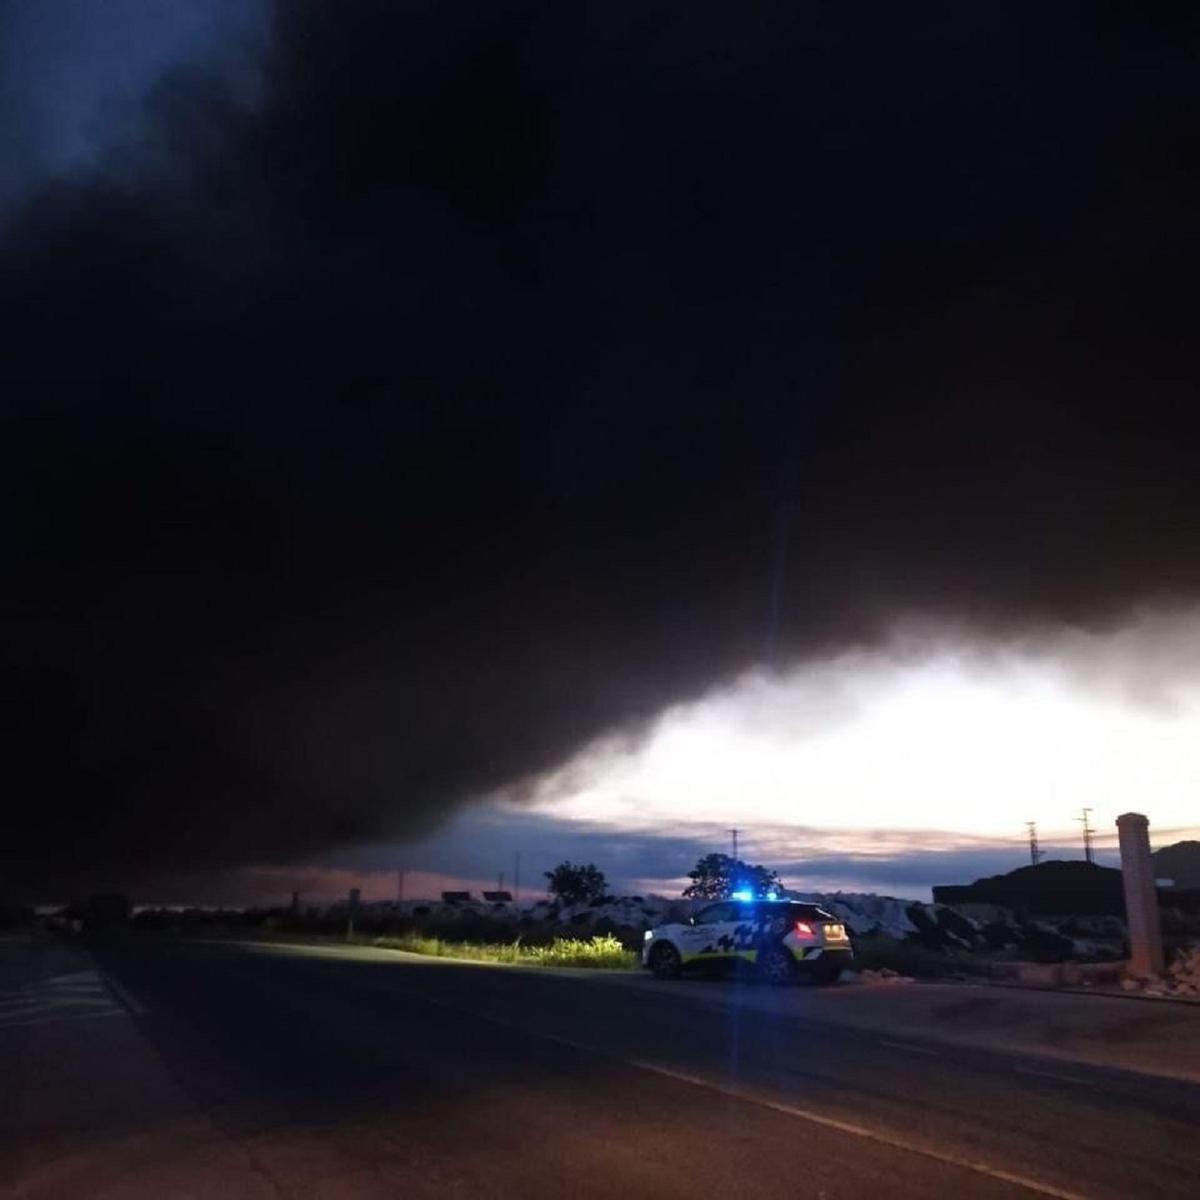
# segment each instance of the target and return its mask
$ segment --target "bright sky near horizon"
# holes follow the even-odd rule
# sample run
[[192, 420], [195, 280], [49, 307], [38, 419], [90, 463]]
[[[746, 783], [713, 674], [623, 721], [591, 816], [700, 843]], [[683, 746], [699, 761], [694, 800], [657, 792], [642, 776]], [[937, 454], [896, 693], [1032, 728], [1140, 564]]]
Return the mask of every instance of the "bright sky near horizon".
[[1000, 644], [908, 632], [880, 652], [847, 654], [772, 677], [753, 675], [664, 713], [642, 740], [602, 740], [537, 783], [531, 806], [539, 813], [632, 831], [717, 824], [826, 830], [867, 850], [874, 831], [921, 831], [913, 844], [932, 849], [940, 837], [1019, 837], [1027, 820], [1036, 820], [1045, 838], [1075, 838], [1080, 810], [1089, 805], [1096, 830], [1107, 839], [1119, 812], [1145, 811], [1156, 830], [1193, 830], [1200, 825], [1200, 625], [1195, 612], [1145, 617], [1104, 635], [1070, 631]]

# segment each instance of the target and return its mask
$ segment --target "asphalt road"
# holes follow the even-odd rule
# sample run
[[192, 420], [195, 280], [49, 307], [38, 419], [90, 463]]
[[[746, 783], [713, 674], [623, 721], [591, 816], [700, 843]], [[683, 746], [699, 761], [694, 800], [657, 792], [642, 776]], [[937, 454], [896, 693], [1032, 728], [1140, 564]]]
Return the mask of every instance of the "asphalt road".
[[[721, 1195], [780, 1197], [1196, 1196], [1200, 1174], [1200, 1084], [947, 1042], [840, 1025], [828, 999], [797, 987], [766, 1009], [754, 984], [632, 981], [453, 964], [377, 952], [161, 942], [154, 939], [95, 948], [94, 957], [179, 1087], [275, 1195], [302, 1197], [626, 1197]], [[223, 1190], [221, 1200], [238, 1200], [237, 1185]]]

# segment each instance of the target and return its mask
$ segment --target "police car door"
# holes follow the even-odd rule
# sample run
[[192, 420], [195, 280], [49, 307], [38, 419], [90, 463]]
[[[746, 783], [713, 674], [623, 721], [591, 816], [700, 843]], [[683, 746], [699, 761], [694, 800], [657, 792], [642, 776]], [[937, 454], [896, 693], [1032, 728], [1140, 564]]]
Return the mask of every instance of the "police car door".
[[736, 925], [734, 905], [727, 902], [720, 902], [708, 906], [697, 913], [691, 926], [684, 930], [684, 958], [708, 958], [728, 956], [734, 953], [734, 932]]
[[749, 961], [754, 961], [769, 924], [773, 927], [775, 923], [769, 913], [765, 913], [756, 902], [735, 902], [733, 906], [733, 919], [727, 927], [733, 948], [731, 952]]

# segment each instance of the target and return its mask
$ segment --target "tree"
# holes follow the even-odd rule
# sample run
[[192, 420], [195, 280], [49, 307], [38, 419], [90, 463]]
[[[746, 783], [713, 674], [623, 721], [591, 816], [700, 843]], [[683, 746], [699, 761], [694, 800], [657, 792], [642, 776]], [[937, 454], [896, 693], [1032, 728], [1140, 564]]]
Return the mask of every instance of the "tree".
[[764, 897], [770, 892], [780, 890], [783, 886], [777, 874], [761, 865], [751, 865], [721, 853], [712, 853], [700, 858], [689, 876], [693, 881], [683, 892], [684, 897], [715, 900], [727, 898], [735, 891], [748, 890], [756, 897]]
[[544, 873], [549, 881], [548, 890], [559, 900], [568, 905], [583, 903], [598, 904], [605, 898], [607, 887], [605, 875], [593, 864], [577, 865], [564, 861], [552, 870]]

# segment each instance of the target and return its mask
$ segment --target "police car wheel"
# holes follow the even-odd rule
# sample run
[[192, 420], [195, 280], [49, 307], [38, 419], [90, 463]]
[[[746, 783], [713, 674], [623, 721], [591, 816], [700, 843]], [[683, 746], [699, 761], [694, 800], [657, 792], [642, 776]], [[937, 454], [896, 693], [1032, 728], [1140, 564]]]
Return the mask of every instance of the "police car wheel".
[[783, 985], [791, 982], [794, 974], [794, 965], [791, 955], [783, 948], [775, 946], [764, 949], [758, 957], [759, 974], [764, 981], [772, 985]]
[[681, 973], [682, 961], [678, 952], [673, 945], [665, 942], [654, 947], [650, 955], [649, 965], [654, 975], [659, 979], [670, 980], [678, 978]]
[[837, 982], [842, 972], [842, 967], [827, 961], [823, 961], [817, 965], [814, 975], [814, 981], [825, 986]]

